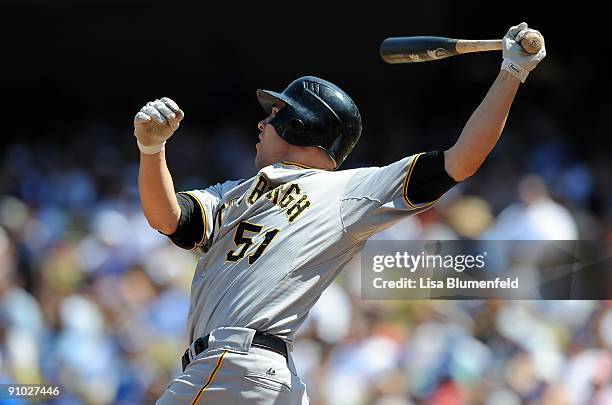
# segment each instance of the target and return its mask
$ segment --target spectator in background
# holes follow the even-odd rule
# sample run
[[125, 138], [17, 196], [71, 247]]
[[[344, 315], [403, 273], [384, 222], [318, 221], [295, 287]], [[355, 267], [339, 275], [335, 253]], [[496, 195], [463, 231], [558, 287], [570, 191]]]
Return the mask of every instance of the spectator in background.
[[509, 206], [502, 211], [490, 229], [483, 235], [483, 239], [528, 240], [575, 240], [579, 238], [576, 223], [568, 209], [553, 200], [548, 193], [547, 187], [542, 178], [536, 175], [527, 175], [520, 182], [518, 189], [521, 202]]

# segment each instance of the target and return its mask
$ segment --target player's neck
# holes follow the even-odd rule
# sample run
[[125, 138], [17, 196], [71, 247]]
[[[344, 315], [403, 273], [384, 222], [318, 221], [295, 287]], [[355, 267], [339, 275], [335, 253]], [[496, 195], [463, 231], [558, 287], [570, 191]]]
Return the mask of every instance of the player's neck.
[[326, 152], [319, 148], [315, 147], [299, 147], [289, 151], [281, 161], [295, 163], [308, 167], [331, 171], [334, 170], [334, 165], [331, 159]]

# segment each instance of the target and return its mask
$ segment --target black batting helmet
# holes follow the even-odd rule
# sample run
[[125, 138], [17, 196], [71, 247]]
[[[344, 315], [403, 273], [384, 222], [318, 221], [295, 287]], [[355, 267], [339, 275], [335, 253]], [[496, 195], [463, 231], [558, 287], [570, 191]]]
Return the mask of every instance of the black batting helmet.
[[336, 168], [340, 166], [354, 147], [360, 137], [362, 128], [361, 117], [357, 107], [350, 97], [342, 90], [334, 84], [319, 78], [311, 76], [305, 76], [294, 81], [281, 93], [261, 89], [256, 92], [260, 103], [266, 112], [270, 114], [274, 105], [280, 109], [274, 118], [270, 121], [280, 137], [291, 144], [301, 146], [316, 146], [325, 150], [332, 159]]

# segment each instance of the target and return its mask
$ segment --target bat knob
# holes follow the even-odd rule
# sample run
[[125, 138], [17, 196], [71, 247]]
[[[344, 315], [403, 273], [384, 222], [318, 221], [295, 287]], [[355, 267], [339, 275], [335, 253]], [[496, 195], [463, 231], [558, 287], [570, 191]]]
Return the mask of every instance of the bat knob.
[[543, 43], [543, 39], [541, 35], [535, 32], [528, 32], [523, 38], [520, 43], [523, 48], [527, 53], [531, 54], [535, 54], [539, 52], [541, 48]]

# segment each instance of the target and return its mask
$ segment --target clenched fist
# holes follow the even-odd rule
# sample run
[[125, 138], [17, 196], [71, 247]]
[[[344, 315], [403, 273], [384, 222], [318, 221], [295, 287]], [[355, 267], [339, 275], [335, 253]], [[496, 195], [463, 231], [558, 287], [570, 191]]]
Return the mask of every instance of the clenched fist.
[[163, 148], [166, 142], [173, 134], [179, 126], [184, 116], [183, 112], [174, 101], [169, 98], [165, 97], [161, 99], [149, 102], [137, 113], [134, 119], [134, 134], [137, 139], [140, 150], [145, 154], [152, 154], [159, 153]]
[[502, 40], [503, 44], [503, 56], [502, 69], [506, 70], [516, 77], [524, 83], [530, 71], [534, 69], [537, 65], [546, 55], [546, 51], [543, 36], [542, 39], [542, 46], [539, 52], [532, 54], [525, 52], [520, 43], [524, 36], [530, 32], [535, 32], [541, 35], [538, 31], [528, 28], [527, 24], [523, 22], [517, 26], [511, 27]]

